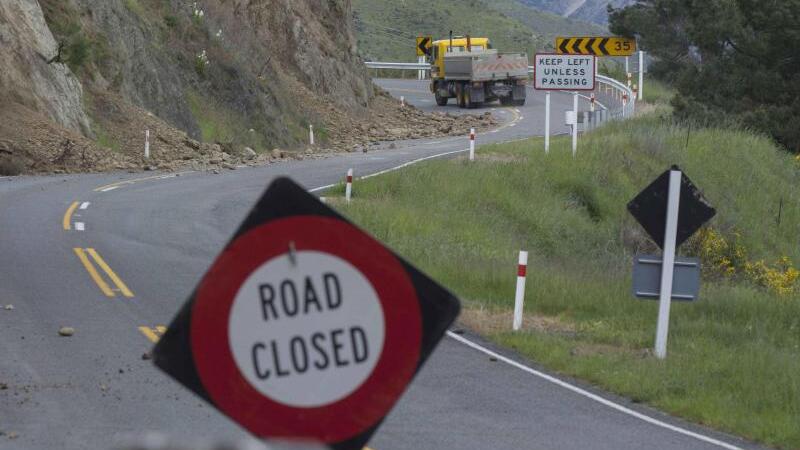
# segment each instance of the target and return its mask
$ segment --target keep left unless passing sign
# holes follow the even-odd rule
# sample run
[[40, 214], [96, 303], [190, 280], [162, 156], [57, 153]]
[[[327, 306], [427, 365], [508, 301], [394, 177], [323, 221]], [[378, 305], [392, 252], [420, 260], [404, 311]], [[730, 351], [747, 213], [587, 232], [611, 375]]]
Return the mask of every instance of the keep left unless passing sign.
[[535, 55], [534, 66], [535, 90], [547, 90], [590, 91], [595, 89], [595, 69], [596, 57], [591, 55], [573, 55], [541, 53]]
[[383, 420], [458, 314], [460, 304], [454, 296], [286, 177], [273, 182], [198, 285], [154, 350], [155, 364], [259, 438], [318, 441], [338, 450], [361, 449]]

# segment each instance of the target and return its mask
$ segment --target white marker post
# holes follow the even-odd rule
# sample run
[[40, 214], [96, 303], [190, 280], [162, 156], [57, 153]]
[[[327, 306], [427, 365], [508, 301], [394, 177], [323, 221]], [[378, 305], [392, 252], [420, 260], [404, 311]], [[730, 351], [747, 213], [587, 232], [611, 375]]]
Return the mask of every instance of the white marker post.
[[469, 137], [470, 144], [469, 142], [469, 159], [470, 161], [474, 161], [475, 157], [475, 129], [471, 127]]
[[150, 154], [150, 144], [149, 140], [150, 134], [149, 128], [145, 134], [145, 142], [144, 157], [149, 160]]
[[639, 81], [638, 83], [639, 87], [639, 91], [637, 97], [637, 102], [643, 98], [643, 93], [644, 63], [644, 52], [639, 50]]
[[311, 146], [315, 145], [315, 141], [314, 134], [313, 125], [311, 124], [309, 124], [309, 143]]
[[626, 73], [630, 73], [629, 67], [629, 58], [627, 55], [625, 58], [625, 71]]
[[526, 278], [528, 255], [528, 251], [520, 251], [519, 255], [517, 280], [515, 298], [515, 302], [513, 324], [513, 330], [516, 331], [520, 330], [522, 323], [523, 310]]
[[678, 170], [670, 170], [669, 190], [663, 251], [659, 309], [656, 335], [655, 350], [656, 357], [660, 359], [666, 359], [669, 322], [676, 247], [676, 241], [682, 172]]
[[352, 191], [353, 173], [353, 169], [351, 168], [352, 169], [348, 169], [346, 179], [346, 201], [349, 202], [351, 201]]
[[550, 91], [546, 91], [545, 96], [545, 153], [549, 155], [550, 139], [550, 125], [551, 95]]
[[572, 132], [572, 153], [573, 157], [576, 157], [577, 150], [578, 128], [578, 106], [579, 96], [578, 92], [574, 92], [573, 96], [573, 100], [574, 122]]
[[403, 95], [402, 97], [401, 95], [400, 100], [401, 107], [405, 107], [405, 100]]
[[590, 110], [591, 112], [595, 112], [595, 106], [596, 100], [595, 93], [591, 93], [590, 98]]

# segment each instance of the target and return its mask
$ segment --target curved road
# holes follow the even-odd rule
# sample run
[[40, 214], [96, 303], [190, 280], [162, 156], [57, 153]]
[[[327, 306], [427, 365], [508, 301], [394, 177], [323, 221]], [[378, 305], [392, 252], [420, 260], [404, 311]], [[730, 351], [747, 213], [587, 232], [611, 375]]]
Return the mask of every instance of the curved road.
[[[101, 174], [70, 176], [0, 178], [0, 305], [14, 305], [13, 310], [0, 309], [0, 449], [109, 449], [121, 440], [149, 431], [162, 431], [179, 440], [229, 441], [247, 436], [242, 430], [141, 358], [168, 323], [270, 180], [279, 175], [289, 175], [310, 189], [337, 183], [351, 166], [359, 177], [397, 166], [412, 160], [467, 148], [465, 137], [399, 142], [394, 150], [383, 144], [382, 150], [227, 171], [219, 175], [203, 172], [175, 174]], [[751, 445], [702, 430], [640, 407], [615, 407], [607, 395], [570, 389], [499, 356], [490, 356], [453, 336], [446, 338], [370, 444], [375, 450], [448, 449], [719, 449], [730, 443], [749, 449]], [[503, 123], [496, 132], [479, 136], [479, 143], [506, 141], [542, 133], [543, 97], [536, 93], [524, 108], [497, 108], [496, 113]], [[428, 110], [436, 108], [423, 82], [382, 80], [378, 81], [395, 95]], [[553, 95], [553, 117], [561, 117], [572, 101], [568, 95]], [[60, 326], [75, 327], [75, 335], [68, 338], [58, 336]], [[554, 133], [567, 132], [566, 128], [554, 122]], [[10, 440], [9, 431], [19, 435]]]

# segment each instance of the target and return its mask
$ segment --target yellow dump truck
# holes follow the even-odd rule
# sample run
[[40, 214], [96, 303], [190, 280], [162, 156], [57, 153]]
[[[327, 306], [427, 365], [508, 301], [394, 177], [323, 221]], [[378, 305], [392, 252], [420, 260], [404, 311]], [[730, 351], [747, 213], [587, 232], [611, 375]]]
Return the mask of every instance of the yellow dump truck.
[[528, 78], [528, 56], [524, 53], [500, 53], [492, 47], [488, 38], [480, 37], [459, 36], [433, 42], [429, 55], [431, 62], [431, 81], [430, 88], [438, 105], [445, 106], [450, 98], [455, 98], [461, 108], [471, 108], [487, 102], [499, 100], [501, 104], [520, 106], [525, 104], [526, 96], [526, 82]]

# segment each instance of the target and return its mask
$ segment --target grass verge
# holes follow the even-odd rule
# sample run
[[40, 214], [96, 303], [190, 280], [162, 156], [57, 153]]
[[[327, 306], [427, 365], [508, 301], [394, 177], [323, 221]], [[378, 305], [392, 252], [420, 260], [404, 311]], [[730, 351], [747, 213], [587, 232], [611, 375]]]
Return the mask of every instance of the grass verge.
[[[571, 157], [568, 139], [554, 139], [549, 156], [543, 153], [541, 139], [480, 147], [476, 163], [460, 159], [435, 161], [356, 183], [353, 203], [341, 206], [342, 212], [458, 294], [464, 302], [463, 322], [494, 341], [514, 349], [556, 371], [575, 376], [622, 395], [696, 422], [776, 446], [800, 449], [800, 287], [777, 292], [736, 270], [726, 276], [707, 270], [699, 302], [673, 305], [668, 360], [660, 361], [651, 356], [658, 302], [634, 300], [629, 293], [632, 255], [657, 250], [626, 211], [626, 203], [669, 165], [678, 164], [701, 189], [719, 212], [709, 225], [720, 235], [736, 241], [752, 260], [800, 260], [800, 204], [797, 163], [765, 138], [736, 130], [685, 128], [656, 112], [625, 122], [610, 124], [581, 138], [577, 159]], [[530, 251], [524, 331], [510, 333], [518, 250]], [[706, 241], [697, 237], [683, 246], [682, 254], [707, 256]], [[705, 258], [707, 267], [718, 262]]]

